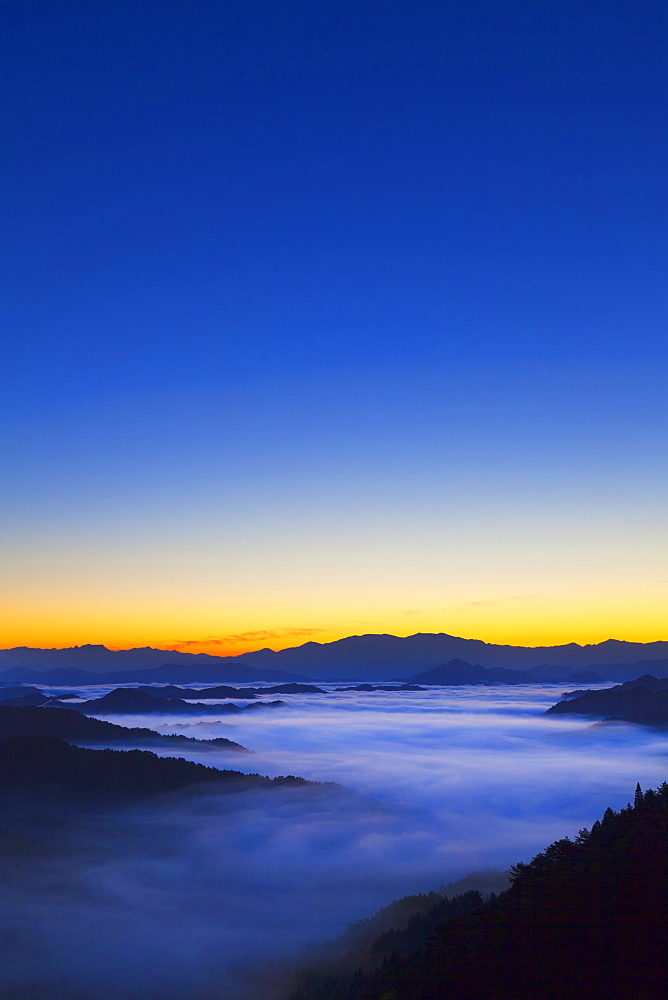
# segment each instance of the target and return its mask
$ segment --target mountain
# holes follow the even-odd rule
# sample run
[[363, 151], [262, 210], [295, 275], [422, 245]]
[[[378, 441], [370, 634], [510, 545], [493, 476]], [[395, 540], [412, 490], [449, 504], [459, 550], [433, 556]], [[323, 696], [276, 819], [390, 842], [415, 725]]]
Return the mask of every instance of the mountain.
[[[668, 659], [663, 659], [642, 659], [631, 663], [623, 662], [617, 662], [605, 663], [595, 666], [596, 672], [606, 680], [620, 682], [626, 681], [644, 674], [653, 674], [659, 676], [668, 676]], [[576, 677], [570, 676], [568, 682], [575, 681]], [[582, 675], [578, 682], [583, 682]]]
[[63, 703], [57, 698], [50, 696], [39, 691], [30, 692], [13, 697], [0, 697], [0, 705], [19, 707], [32, 706], [36, 707], [41, 706], [58, 706]]
[[[328, 643], [308, 642], [296, 647], [276, 651], [264, 649], [229, 657], [145, 648], [114, 651], [98, 644], [62, 649], [37, 649], [21, 647], [0, 651], [0, 681], [77, 685], [103, 679], [110, 683], [136, 682], [185, 683], [192, 682], [217, 683], [274, 681], [278, 682], [318, 680], [344, 681], [354, 676], [366, 680], [390, 680], [399, 674], [406, 676], [456, 659], [490, 668], [543, 671], [560, 668], [549, 680], [567, 681], [571, 673], [584, 669], [591, 669], [607, 680], [624, 680], [650, 669], [637, 670], [638, 661], [668, 662], [668, 641], [637, 643], [611, 639], [600, 643], [582, 646], [575, 643], [553, 646], [529, 647], [492, 644], [445, 634], [420, 633], [407, 637], [372, 634], [348, 637]], [[85, 678], [65, 672], [57, 677], [49, 671], [64, 668], [86, 671]], [[29, 671], [38, 671], [39, 678]]]
[[[410, 683], [447, 686], [454, 685], [479, 684], [489, 685], [502, 684], [536, 684], [537, 680], [533, 671], [515, 671], [502, 668], [486, 668], [478, 664], [474, 665], [457, 658], [448, 662], [418, 673], [409, 678]], [[577, 674], [569, 673], [568, 679], [576, 683], [595, 683], [601, 681], [600, 677], [592, 671], [582, 671]], [[542, 678], [547, 682], [547, 677]]]
[[99, 683], [100, 678], [109, 683], [126, 683], [130, 682], [151, 683], [217, 683], [304, 682], [310, 680], [307, 676], [287, 671], [268, 668], [256, 669], [247, 665], [240, 659], [230, 663], [164, 663], [160, 666], [136, 670], [119, 669], [105, 674], [96, 676], [95, 680]]
[[[611, 678], [606, 676], [605, 678], [599, 673], [590, 669], [586, 669], [578, 671], [570, 676], [570, 682], [579, 684], [586, 683], [601, 683]], [[604, 672], [605, 665], [601, 668], [601, 672]]]
[[54, 685], [82, 685], [100, 682], [101, 676], [107, 683], [135, 681], [147, 683], [230, 682], [272, 682], [309, 681], [309, 677], [269, 666], [257, 668], [248, 664], [240, 657], [218, 657], [205, 654], [192, 654], [150, 648], [123, 650], [110, 650], [99, 644], [59, 649], [43, 649], [20, 647], [0, 651], [0, 683], [17, 682], [40, 683]]
[[[178, 698], [200, 702], [208, 700], [213, 700], [233, 698], [253, 700], [259, 695], [282, 694], [299, 694], [312, 693], [325, 694], [324, 690], [313, 685], [290, 682], [269, 687], [255, 688], [249, 687], [239, 688], [223, 685], [196, 690], [170, 685], [158, 687], [146, 686], [135, 689], [149, 694], [155, 698]], [[0, 700], [4, 693], [0, 690]]]
[[371, 692], [375, 691], [396, 692], [408, 692], [423, 691], [427, 689], [419, 685], [409, 683], [373, 685], [369, 683], [363, 683], [353, 686], [347, 686], [334, 689], [341, 692], [346, 691]]
[[9, 707], [0, 705], [0, 737], [29, 736], [51, 737], [73, 743], [114, 745], [119, 744], [175, 748], [197, 748], [228, 749], [234, 751], [248, 752], [245, 747], [228, 739], [200, 740], [180, 735], [166, 736], [145, 728], [129, 728], [116, 725], [105, 721], [89, 718], [78, 711], [68, 708]]
[[446, 663], [440, 664], [424, 671], [414, 674], [407, 679], [409, 683], [436, 685], [460, 685], [485, 683], [488, 673], [487, 669], [477, 664], [473, 665], [459, 658], [455, 658]]
[[473, 665], [457, 658], [416, 674], [409, 678], [409, 683], [436, 685], [499, 684], [535, 683], [535, 678], [525, 672], [506, 670], [502, 668], [485, 668], [478, 664]]
[[599, 683], [610, 679], [606, 664], [599, 665], [596, 672], [590, 668], [580, 669], [575, 673], [569, 668], [542, 664], [537, 667], [530, 668], [525, 672], [538, 682], [555, 683], [567, 680], [571, 683]]
[[573, 673], [573, 668], [548, 664], [539, 664], [539, 665], [528, 668], [527, 672], [531, 674], [536, 681], [550, 683], [570, 679]]
[[191, 786], [206, 784], [223, 790], [278, 786], [288, 781], [293, 784], [308, 784], [304, 779], [291, 777], [287, 779], [269, 779], [256, 774], [247, 775], [240, 772], [209, 767], [180, 758], [162, 757], [146, 750], [83, 749], [54, 738], [35, 736], [15, 736], [0, 739], [0, 797], [17, 795], [53, 799], [59, 802], [78, 799], [109, 802], [174, 791]]
[[668, 729], [668, 679], [659, 679], [649, 674], [631, 681], [605, 690], [585, 691], [575, 697], [571, 697], [550, 707], [545, 714], [554, 715], [585, 715], [593, 718], [625, 721]]
[[[292, 682], [283, 684], [275, 685], [269, 688], [248, 689], [243, 689], [243, 691], [254, 691], [255, 695], [262, 694], [322, 694], [326, 693], [323, 689], [314, 685], [297, 683]], [[209, 689], [207, 693], [209, 697], [216, 697], [212, 692], [217, 689]]]
[[[205, 713], [220, 711], [202, 703], [227, 698], [238, 698], [244, 701], [252, 701], [260, 694], [325, 694], [323, 690], [311, 684], [291, 684], [278, 684], [264, 688], [238, 688], [222, 685], [197, 691], [168, 684], [161, 687], [147, 686], [135, 688], [119, 688], [102, 698], [81, 701], [83, 706], [96, 705], [99, 710], [112, 704], [115, 712], [157, 712], [156, 706], [152, 703], [157, 699], [166, 703], [160, 711], [194, 714], [195, 710], [189, 702], [194, 701], [201, 706]], [[60, 707], [62, 697], [80, 698], [73, 693], [50, 695], [34, 687], [24, 686], [0, 687], [0, 705], [22, 706], [27, 705]], [[221, 706], [223, 711], [236, 711], [236, 706]], [[80, 711], [86, 711], [88, 707], [82, 707]]]
[[44, 692], [36, 688], [28, 686], [9, 686], [0, 688], [0, 704], [20, 706], [37, 706], [42, 705], [50, 700], [50, 696]]
[[582, 829], [574, 840], [557, 840], [529, 862], [512, 867], [510, 889], [486, 901], [473, 890], [451, 899], [431, 894], [399, 901], [360, 926], [357, 939], [348, 935], [342, 942], [349, 952], [305, 971], [291, 1000], [551, 1000], [665, 1000], [668, 977], [668, 952], [665, 947], [668, 919], [668, 784], [663, 784], [657, 791], [636, 789], [633, 805], [616, 812], [609, 808], [590, 830]]
[[251, 688], [241, 689], [225, 685], [221, 685], [200, 690], [196, 690], [170, 685], [162, 686], [143, 686], [135, 689], [149, 694], [155, 698], [174, 698], [204, 700], [233, 698], [252, 699], [256, 698], [256, 689]]
[[100, 677], [95, 673], [75, 667], [63, 667], [40, 671], [23, 666], [14, 666], [0, 673], [0, 691], [7, 685], [14, 683], [35, 684], [45, 684], [55, 686], [80, 686], [100, 682]]
[[283, 706], [284, 702], [277, 700], [269, 702], [252, 702], [248, 705], [241, 707], [231, 703], [214, 705], [187, 702], [182, 699], [156, 696], [151, 689], [125, 688], [118, 688], [101, 697], [82, 702], [75, 706], [76, 710], [88, 715], [133, 714], [190, 715], [215, 715], [245, 712], [266, 708]]
[[[278, 651], [264, 650], [242, 655], [244, 662], [257, 668], [270, 666], [306, 672], [317, 680], [339, 680], [354, 674], [370, 681], [406, 677], [457, 658], [489, 668], [498, 667], [516, 670], [523, 670], [542, 665], [561, 666], [573, 672], [584, 668], [593, 669], [604, 678], [608, 679], [598, 664], [632, 662], [640, 658], [668, 656], [668, 641], [648, 643], [631, 643], [619, 640], [608, 640], [598, 644], [581, 646], [574, 643], [549, 647], [526, 647], [488, 644], [480, 640], [465, 639], [444, 634], [418, 634], [404, 638], [388, 635], [373, 635], [354, 636], [324, 644], [309, 642], [297, 647]], [[567, 673], [554, 680], [568, 680]], [[639, 673], [631, 669], [629, 677]]]

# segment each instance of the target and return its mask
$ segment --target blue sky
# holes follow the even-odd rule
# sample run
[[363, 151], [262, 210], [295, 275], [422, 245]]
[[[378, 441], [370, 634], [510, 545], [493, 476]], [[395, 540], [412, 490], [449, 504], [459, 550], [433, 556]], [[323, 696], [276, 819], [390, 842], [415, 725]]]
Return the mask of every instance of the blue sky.
[[[657, 638], [668, 572], [658, 567], [665, 496], [666, 12], [659, 4], [147, 2], [23, 2], [2, 4], [5, 156], [2, 425], [8, 485], [0, 509], [6, 533], [7, 644], [137, 643], [196, 638], [262, 628], [314, 627], [329, 638], [355, 631], [400, 631], [403, 610], [414, 610], [413, 627], [508, 639], [605, 638], [617, 623], [627, 638]], [[533, 625], [514, 613], [491, 620], [485, 609], [558, 578], [558, 592], [546, 591]], [[460, 617], [466, 602], [479, 617]], [[351, 574], [364, 580], [351, 595]]]

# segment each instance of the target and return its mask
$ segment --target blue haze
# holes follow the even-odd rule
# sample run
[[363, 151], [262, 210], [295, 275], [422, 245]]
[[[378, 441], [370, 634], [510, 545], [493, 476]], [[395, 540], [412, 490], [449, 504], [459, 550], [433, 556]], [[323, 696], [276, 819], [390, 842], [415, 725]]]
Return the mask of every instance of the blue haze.
[[[215, 751], [185, 755], [205, 763], [273, 774], [290, 772], [343, 784], [350, 792], [329, 789], [223, 795], [183, 795], [117, 814], [112, 828], [90, 818], [79, 821], [71, 867], [26, 876], [19, 897], [7, 890], [15, 947], [3, 981], [31, 982], [31, 996], [41, 997], [34, 984], [59, 978], [68, 996], [77, 986], [88, 1000], [131, 1000], [147, 992], [157, 1000], [218, 997], [224, 981], [226, 997], [243, 1000], [284, 998], [282, 972], [303, 959], [303, 950], [327, 940], [400, 895], [431, 890], [472, 870], [527, 860], [550, 842], [592, 823], [610, 805], [620, 809], [633, 795], [636, 782], [653, 787], [666, 778], [667, 736], [629, 725], [593, 726], [587, 720], [543, 717], [543, 710], [558, 698], [558, 686], [439, 689], [416, 693], [334, 694], [286, 697], [287, 707], [236, 717], [164, 720], [161, 731], [234, 738], [256, 752], [250, 759]], [[127, 716], [113, 721], [156, 728], [157, 717]], [[271, 984], [254, 978], [257, 967], [267, 968]]]

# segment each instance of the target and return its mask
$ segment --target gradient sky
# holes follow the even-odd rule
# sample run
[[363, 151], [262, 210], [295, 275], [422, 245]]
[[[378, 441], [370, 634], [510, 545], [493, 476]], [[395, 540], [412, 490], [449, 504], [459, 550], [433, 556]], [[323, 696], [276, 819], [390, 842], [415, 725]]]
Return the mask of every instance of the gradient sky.
[[151, 645], [223, 652], [336, 638], [350, 633], [435, 631], [522, 644], [666, 639], [666, 148], [668, 18], [664, 4], [305, 0], [157, 0], [105, 3], [94, 0], [6, 0], [1, 5], [4, 151], [0, 530], [2, 534], [0, 645]]

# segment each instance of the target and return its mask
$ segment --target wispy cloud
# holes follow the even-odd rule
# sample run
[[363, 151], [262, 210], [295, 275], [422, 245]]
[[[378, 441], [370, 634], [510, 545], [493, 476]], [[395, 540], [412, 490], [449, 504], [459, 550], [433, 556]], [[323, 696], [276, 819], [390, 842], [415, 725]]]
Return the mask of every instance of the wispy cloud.
[[160, 645], [172, 644], [173, 648], [177, 648], [192, 646], [199, 646], [204, 644], [209, 645], [222, 645], [227, 643], [227, 639], [212, 637], [208, 637], [203, 639], [189, 640], [168, 640]]
[[175, 649], [185, 649], [191, 647], [213, 646], [220, 647], [235, 647], [241, 644], [255, 644], [272, 640], [281, 641], [285, 639], [300, 637], [305, 638], [322, 633], [326, 629], [315, 627], [286, 627], [272, 630], [257, 630], [220, 636], [209, 636], [197, 639], [182, 640], [184, 639], [167, 640], [159, 645]]
[[308, 636], [326, 631], [322, 628], [302, 627], [291, 627], [275, 630], [263, 630], [253, 631], [231, 635], [229, 639], [233, 641], [242, 641], [254, 642], [259, 640], [274, 639], [280, 639], [292, 637]]

